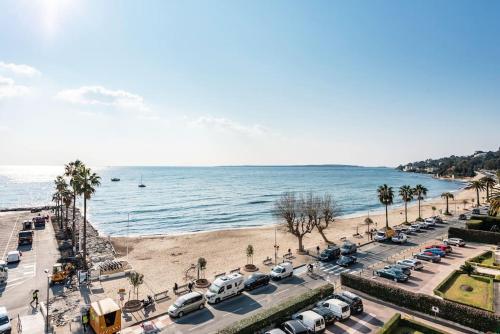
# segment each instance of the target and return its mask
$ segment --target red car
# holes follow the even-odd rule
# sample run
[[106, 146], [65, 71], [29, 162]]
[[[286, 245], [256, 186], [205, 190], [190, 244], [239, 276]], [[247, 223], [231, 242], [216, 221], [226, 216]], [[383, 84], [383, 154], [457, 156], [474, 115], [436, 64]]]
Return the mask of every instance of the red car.
[[443, 251], [447, 253], [451, 253], [452, 251], [452, 247], [448, 245], [441, 244], [439, 245], [433, 245], [425, 247], [425, 249], [437, 248], [442, 250]]

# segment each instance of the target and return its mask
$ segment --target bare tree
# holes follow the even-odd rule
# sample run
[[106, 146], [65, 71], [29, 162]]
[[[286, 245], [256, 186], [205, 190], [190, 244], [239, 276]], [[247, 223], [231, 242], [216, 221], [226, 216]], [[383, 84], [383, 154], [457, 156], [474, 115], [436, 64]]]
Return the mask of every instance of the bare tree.
[[307, 233], [311, 233], [315, 226], [314, 219], [311, 218], [313, 213], [310, 207], [313, 204], [309, 201], [314, 197], [310, 195], [305, 199], [303, 195], [299, 198], [296, 197], [295, 193], [291, 192], [285, 192], [275, 203], [275, 214], [278, 219], [283, 220], [286, 225], [288, 232], [297, 237], [299, 245], [299, 251], [304, 252], [303, 242], [303, 238]]
[[321, 198], [316, 198], [319, 203], [319, 208], [320, 214], [315, 222], [316, 228], [317, 226], [318, 231], [326, 243], [331, 244], [333, 243], [326, 236], [324, 232], [340, 213], [340, 209], [339, 208], [334, 200], [331, 195], [326, 194]]

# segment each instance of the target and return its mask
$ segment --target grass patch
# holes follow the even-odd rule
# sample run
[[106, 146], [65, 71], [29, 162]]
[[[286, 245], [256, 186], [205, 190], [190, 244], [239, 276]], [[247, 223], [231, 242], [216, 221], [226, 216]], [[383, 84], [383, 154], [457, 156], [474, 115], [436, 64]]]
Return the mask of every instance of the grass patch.
[[415, 320], [403, 318], [402, 319], [401, 314], [397, 313], [376, 333], [379, 334], [447, 334], [447, 333], [426, 325], [422, 323]]
[[494, 253], [491, 251], [487, 251], [475, 257], [468, 260], [468, 262], [469, 262], [477, 266], [494, 269], [500, 270], [500, 266], [494, 264]]
[[[439, 293], [445, 299], [493, 312], [493, 297], [494, 299], [493, 281], [491, 278], [472, 275], [473, 276], [467, 276], [466, 274], [458, 273], [447, 278], [450, 281], [440, 284]], [[463, 290], [461, 287], [466, 285], [472, 287], [472, 291]]]

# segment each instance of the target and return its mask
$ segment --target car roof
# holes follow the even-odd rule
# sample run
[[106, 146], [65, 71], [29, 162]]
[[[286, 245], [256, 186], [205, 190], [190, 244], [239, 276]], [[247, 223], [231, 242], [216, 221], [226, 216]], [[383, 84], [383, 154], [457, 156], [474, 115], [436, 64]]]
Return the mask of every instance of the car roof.
[[265, 334], [285, 334], [285, 332], [284, 332], [280, 329], [272, 329], [270, 330], [265, 332]]
[[360, 297], [355, 294], [349, 291], [342, 291], [341, 294], [351, 299], [358, 298]]
[[336, 299], [331, 299], [327, 300], [328, 303], [335, 304], [343, 307], [344, 306], [348, 306], [348, 304], [340, 300]]
[[203, 295], [199, 292], [196, 291], [185, 294], [177, 299], [177, 302], [182, 303], [189, 299], [190, 299], [196, 296]]
[[322, 316], [313, 311], [309, 310], [299, 313], [305, 317], [309, 317], [314, 319], [314, 318], [318, 319], [316, 318], [321, 318]]
[[19, 254], [19, 251], [15, 250], [11, 251], [10, 252], [9, 250], [8, 255], [13, 254]]
[[307, 329], [303, 323], [301, 321], [297, 320], [290, 320], [284, 323], [289, 325], [294, 329]]
[[7, 308], [3, 306], [0, 306], [0, 315], [8, 315]]

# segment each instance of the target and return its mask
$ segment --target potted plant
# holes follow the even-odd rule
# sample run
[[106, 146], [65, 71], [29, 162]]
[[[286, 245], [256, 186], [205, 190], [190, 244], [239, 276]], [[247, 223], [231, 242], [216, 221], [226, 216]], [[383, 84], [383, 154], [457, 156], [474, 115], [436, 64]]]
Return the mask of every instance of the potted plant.
[[124, 311], [132, 312], [140, 310], [142, 307], [142, 303], [139, 299], [139, 289], [140, 285], [142, 285], [144, 281], [144, 275], [137, 272], [133, 271], [129, 274], [128, 278], [129, 282], [132, 286], [132, 289], [136, 296], [136, 299], [130, 299], [130, 295], [129, 294], [129, 299], [125, 304], [123, 308]]
[[253, 261], [254, 249], [252, 245], [248, 245], [246, 249], [247, 263], [244, 267], [244, 270], [248, 272], [253, 272], [258, 270], [258, 269], [253, 263]]
[[195, 281], [195, 286], [198, 288], [205, 288], [209, 286], [210, 282], [206, 279], [204, 277], [204, 272], [206, 268], [207, 262], [205, 258], [201, 257], [200, 257], [197, 262], [197, 278]]

